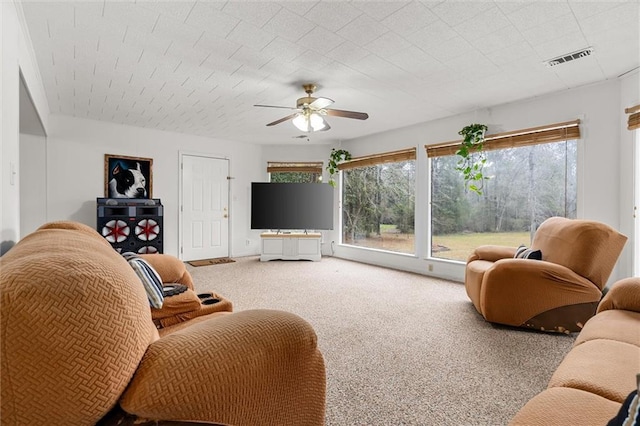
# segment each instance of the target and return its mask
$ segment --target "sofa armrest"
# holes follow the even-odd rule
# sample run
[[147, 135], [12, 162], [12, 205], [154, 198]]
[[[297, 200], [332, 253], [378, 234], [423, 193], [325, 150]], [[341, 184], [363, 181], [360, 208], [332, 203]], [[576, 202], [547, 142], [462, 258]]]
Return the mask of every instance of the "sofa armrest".
[[510, 258], [514, 257], [517, 249], [514, 247], [495, 245], [482, 245], [474, 249], [474, 250], [468, 258], [466, 263], [476, 260], [484, 260], [488, 261], [495, 262], [501, 259]]
[[633, 277], [620, 280], [613, 284], [611, 288], [607, 293], [598, 306], [597, 311], [598, 313], [606, 310], [614, 309], [627, 310], [636, 312], [640, 312], [640, 277]]
[[601, 297], [601, 291], [592, 282], [561, 265], [543, 261], [524, 259], [504, 259], [496, 262], [484, 275], [480, 299], [481, 308], [484, 316], [488, 321], [514, 325], [524, 324], [528, 320], [543, 312], [566, 305], [568, 300], [573, 304], [586, 303], [597, 303]]
[[275, 424], [282, 425], [322, 425], [324, 421], [325, 395], [325, 377], [324, 360], [317, 347], [317, 337], [313, 329], [306, 321], [291, 313], [268, 310], [251, 310], [210, 319], [163, 337], [149, 347], [120, 403], [125, 411], [147, 419], [207, 421], [239, 425]]
[[202, 305], [201, 300], [193, 290], [187, 289], [187, 290], [179, 294], [164, 298], [163, 304], [162, 308], [159, 309], [151, 307], [152, 317], [153, 321], [171, 317], [188, 312], [192, 312], [201, 309]]
[[190, 274], [181, 260], [173, 256], [164, 254], [154, 253], [156, 254], [141, 254], [140, 256], [152, 266], [158, 273], [162, 279], [163, 283], [177, 283], [185, 285], [190, 289], [194, 290], [192, 278]]

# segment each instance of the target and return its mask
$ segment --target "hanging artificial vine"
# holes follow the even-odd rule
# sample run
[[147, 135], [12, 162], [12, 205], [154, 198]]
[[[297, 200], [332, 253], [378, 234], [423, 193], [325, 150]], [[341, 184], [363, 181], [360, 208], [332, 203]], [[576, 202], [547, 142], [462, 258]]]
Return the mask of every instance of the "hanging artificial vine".
[[467, 188], [481, 196], [485, 180], [490, 178], [483, 175], [483, 169], [486, 163], [486, 157], [483, 151], [483, 145], [487, 126], [483, 124], [470, 124], [458, 132], [463, 138], [460, 148], [456, 153], [460, 158], [455, 169], [462, 173]]
[[334, 176], [338, 171], [338, 164], [342, 161], [346, 161], [352, 159], [351, 155], [348, 151], [344, 150], [337, 150], [334, 148], [332, 148], [326, 169], [329, 174], [329, 179], [328, 183], [335, 188], [336, 186], [336, 181], [334, 180]]

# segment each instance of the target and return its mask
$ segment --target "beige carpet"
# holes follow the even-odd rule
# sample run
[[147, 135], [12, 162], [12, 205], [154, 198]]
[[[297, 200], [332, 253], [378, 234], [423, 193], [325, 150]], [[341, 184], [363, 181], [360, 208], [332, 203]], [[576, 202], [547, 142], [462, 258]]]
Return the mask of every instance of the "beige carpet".
[[319, 262], [293, 261], [260, 262], [257, 257], [247, 257], [217, 268], [189, 268], [198, 291], [215, 291], [231, 299], [235, 311], [257, 308], [280, 309], [296, 313], [310, 322], [316, 330], [327, 367], [326, 425], [505, 425], [526, 401], [545, 388], [551, 375], [572, 344], [576, 335], [556, 335], [491, 325], [483, 320], [469, 301], [462, 284], [326, 257]]

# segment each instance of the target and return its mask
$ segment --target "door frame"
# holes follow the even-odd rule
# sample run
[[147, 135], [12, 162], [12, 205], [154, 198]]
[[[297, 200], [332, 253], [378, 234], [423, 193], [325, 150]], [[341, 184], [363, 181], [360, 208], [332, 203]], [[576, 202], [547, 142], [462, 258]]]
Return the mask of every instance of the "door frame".
[[231, 165], [231, 161], [229, 157], [224, 155], [218, 155], [207, 153], [180, 150], [178, 157], [178, 169], [179, 173], [178, 186], [178, 258], [183, 261], [183, 240], [184, 236], [183, 209], [183, 160], [184, 156], [192, 156], [208, 158], [227, 161], [227, 178], [228, 182], [227, 189], [227, 202], [229, 215], [228, 219], [227, 234], [227, 256], [231, 256], [232, 246], [231, 248], [232, 234], [232, 207], [230, 202], [231, 198], [230, 171]]
[[632, 254], [632, 263], [631, 268], [633, 277], [640, 277], [640, 129], [635, 130], [633, 130], [632, 141], [632, 154], [633, 158], [632, 171], [632, 183], [631, 187], [633, 192], [633, 204], [632, 206], [633, 210], [632, 214], [633, 222], [633, 245], [631, 250]]

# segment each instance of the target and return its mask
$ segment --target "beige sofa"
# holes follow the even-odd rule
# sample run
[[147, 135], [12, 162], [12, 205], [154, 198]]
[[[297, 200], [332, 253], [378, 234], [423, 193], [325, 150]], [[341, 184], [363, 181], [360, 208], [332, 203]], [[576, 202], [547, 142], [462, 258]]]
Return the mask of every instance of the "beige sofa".
[[[253, 310], [236, 313], [203, 311], [189, 317], [191, 310], [180, 310], [168, 316], [152, 313], [143, 284], [128, 263], [92, 228], [73, 222], [49, 223], [23, 239], [0, 259], [1, 335], [1, 425], [90, 425], [97, 424], [178, 424], [157, 421], [198, 421], [234, 425], [322, 425], [324, 421], [325, 397], [325, 371], [315, 332], [301, 317], [281, 311]], [[180, 261], [154, 262], [163, 280], [189, 282], [190, 278]], [[231, 310], [230, 304], [221, 299], [221, 310]], [[166, 324], [159, 320], [185, 315]]]
[[636, 376], [640, 371], [640, 278], [628, 278], [615, 283], [599, 304], [596, 315], [587, 322], [578, 336], [572, 349], [566, 356], [553, 375], [546, 389], [530, 400], [513, 418], [509, 425], [544, 426], [603, 426], [618, 413], [624, 400], [632, 391], [637, 390]]

